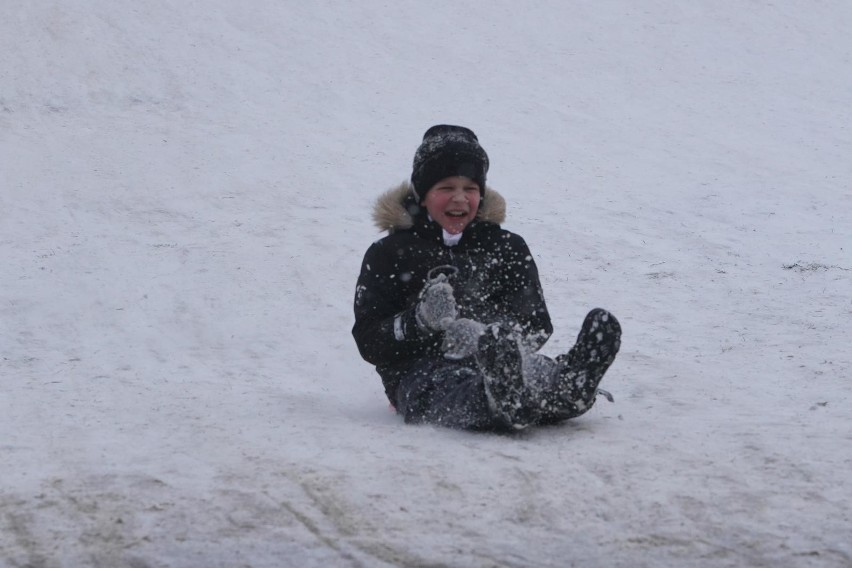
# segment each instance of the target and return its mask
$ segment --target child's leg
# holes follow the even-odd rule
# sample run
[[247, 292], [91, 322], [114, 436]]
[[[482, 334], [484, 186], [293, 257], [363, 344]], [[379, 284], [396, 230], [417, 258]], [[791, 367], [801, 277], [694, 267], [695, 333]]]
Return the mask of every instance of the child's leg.
[[621, 329], [620, 324], [614, 316], [605, 310], [597, 308], [589, 313], [584, 321], [576, 343], [569, 352], [556, 358], [556, 371], [552, 377], [550, 388], [542, 388], [544, 404], [547, 411], [542, 418], [542, 423], [552, 423], [578, 416], [588, 411], [595, 402], [597, 389], [605, 373], [613, 361], [620, 347]]
[[478, 350], [476, 357], [479, 368], [482, 373], [484, 388], [490, 411], [502, 429], [514, 431], [523, 429], [537, 421], [539, 413], [537, 401], [529, 387], [525, 375], [525, 361], [529, 358], [523, 356], [519, 348], [518, 338], [509, 329], [496, 325], [491, 325], [479, 339]]
[[489, 430], [495, 428], [495, 422], [488, 407], [481, 374], [463, 361], [447, 361], [436, 359], [424, 359], [406, 376], [402, 379], [398, 390], [396, 407], [407, 423], [426, 423], [460, 429], [479, 430]]

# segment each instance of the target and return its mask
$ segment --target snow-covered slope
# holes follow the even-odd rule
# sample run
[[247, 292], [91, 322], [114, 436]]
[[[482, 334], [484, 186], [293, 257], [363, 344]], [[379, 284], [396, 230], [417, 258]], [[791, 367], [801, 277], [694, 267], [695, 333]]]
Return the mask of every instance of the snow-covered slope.
[[[852, 505], [849, 321], [852, 314], [852, 131], [852, 5], [847, 2], [535, 2], [362, 2], [94, 0], [4, 1], [0, 13], [0, 157], [0, 567], [348, 566], [851, 566]], [[475, 129], [493, 162], [488, 181], [509, 200], [508, 228], [524, 235], [536, 256], [557, 331], [543, 351], [554, 355], [570, 347], [584, 312], [598, 304], [617, 313], [624, 326], [623, 351], [603, 384], [617, 397], [574, 422], [509, 437], [405, 426], [388, 410], [377, 374], [360, 359], [349, 334], [354, 282], [365, 247], [379, 236], [368, 221], [373, 198], [409, 175], [410, 162], [424, 129], [439, 121]]]

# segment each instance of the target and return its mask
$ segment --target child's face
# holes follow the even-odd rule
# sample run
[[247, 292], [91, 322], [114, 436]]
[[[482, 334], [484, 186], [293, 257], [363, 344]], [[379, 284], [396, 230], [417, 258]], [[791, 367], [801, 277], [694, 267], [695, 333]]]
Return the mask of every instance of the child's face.
[[477, 213], [481, 197], [479, 185], [469, 178], [462, 176], [456, 176], [443, 179], [435, 184], [427, 193], [423, 203], [432, 219], [439, 223], [449, 234], [459, 234], [474, 219]]

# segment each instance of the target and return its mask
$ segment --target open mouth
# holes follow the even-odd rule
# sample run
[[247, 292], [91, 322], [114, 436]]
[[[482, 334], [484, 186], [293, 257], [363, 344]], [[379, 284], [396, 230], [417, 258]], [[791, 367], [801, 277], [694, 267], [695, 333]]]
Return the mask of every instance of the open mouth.
[[458, 218], [467, 216], [468, 213], [463, 211], [449, 211], [445, 214], [449, 217], [458, 217]]

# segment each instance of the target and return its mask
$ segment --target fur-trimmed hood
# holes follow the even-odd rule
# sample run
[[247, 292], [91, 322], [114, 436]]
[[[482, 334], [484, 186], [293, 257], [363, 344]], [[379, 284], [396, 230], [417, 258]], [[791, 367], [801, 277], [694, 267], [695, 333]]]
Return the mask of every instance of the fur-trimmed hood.
[[[418, 207], [413, 198], [410, 182], [406, 181], [382, 194], [375, 203], [372, 216], [374, 223], [379, 229], [390, 233], [411, 228], [414, 224], [414, 217], [409, 209], [411, 206]], [[476, 217], [477, 220], [500, 224], [505, 220], [506, 212], [506, 201], [501, 195], [487, 186]]]

